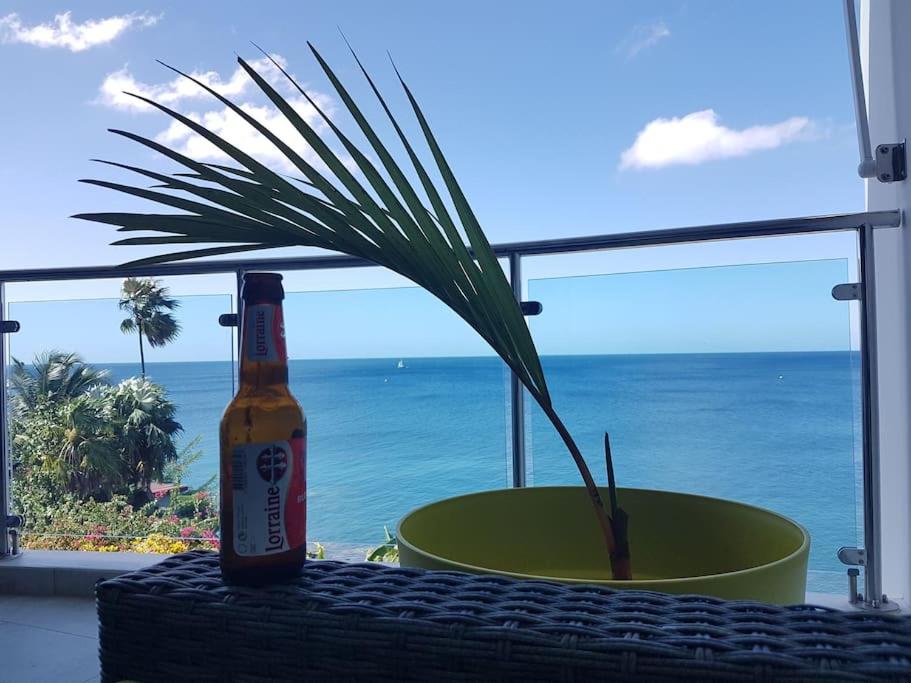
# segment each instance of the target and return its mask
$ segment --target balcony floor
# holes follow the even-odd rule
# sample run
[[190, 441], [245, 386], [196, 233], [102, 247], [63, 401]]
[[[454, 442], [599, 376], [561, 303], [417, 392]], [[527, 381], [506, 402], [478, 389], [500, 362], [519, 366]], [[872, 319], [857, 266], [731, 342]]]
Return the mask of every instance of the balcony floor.
[[100, 680], [97, 623], [95, 604], [93, 598], [21, 596], [0, 595], [0, 641], [3, 645], [3, 655], [0, 659], [0, 683], [44, 683], [51, 681], [62, 683], [93, 683]]

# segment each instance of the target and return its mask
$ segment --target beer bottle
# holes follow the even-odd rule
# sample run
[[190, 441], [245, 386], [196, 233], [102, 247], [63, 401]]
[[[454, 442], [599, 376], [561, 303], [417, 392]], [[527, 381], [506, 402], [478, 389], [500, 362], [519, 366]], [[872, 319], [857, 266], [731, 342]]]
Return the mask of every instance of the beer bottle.
[[251, 585], [263, 584], [297, 575], [301, 570], [306, 554], [306, 420], [301, 407], [289, 391], [287, 354], [284, 334], [281, 275], [269, 273], [247, 273], [244, 278], [241, 321], [240, 382], [238, 392], [226, 409], [220, 427], [220, 519], [221, 535], [220, 558], [223, 577], [227, 582]]

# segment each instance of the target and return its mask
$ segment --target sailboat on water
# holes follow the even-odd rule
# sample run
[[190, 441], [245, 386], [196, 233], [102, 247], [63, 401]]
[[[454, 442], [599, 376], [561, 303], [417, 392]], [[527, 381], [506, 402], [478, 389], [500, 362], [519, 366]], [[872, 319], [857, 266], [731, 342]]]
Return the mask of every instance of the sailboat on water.
[[405, 369], [406, 367], [404, 360], [400, 359], [397, 364], [397, 369]]

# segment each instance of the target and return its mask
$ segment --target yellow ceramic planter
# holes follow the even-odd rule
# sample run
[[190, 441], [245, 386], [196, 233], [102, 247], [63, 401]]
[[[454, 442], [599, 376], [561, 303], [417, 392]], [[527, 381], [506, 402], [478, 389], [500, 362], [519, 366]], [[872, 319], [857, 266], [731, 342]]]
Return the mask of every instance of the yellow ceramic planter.
[[686, 494], [638, 489], [618, 489], [619, 504], [629, 513], [633, 581], [610, 580], [609, 561], [589, 499], [583, 487], [530, 487], [489, 491], [446, 499], [414, 510], [401, 520], [398, 529], [400, 561], [403, 566], [509, 575], [515, 577], [602, 584], [615, 588], [630, 588], [682, 594], [704, 594], [729, 599], [750, 599], [779, 604], [804, 602], [810, 539], [802, 525], [773, 512], [737, 502]]

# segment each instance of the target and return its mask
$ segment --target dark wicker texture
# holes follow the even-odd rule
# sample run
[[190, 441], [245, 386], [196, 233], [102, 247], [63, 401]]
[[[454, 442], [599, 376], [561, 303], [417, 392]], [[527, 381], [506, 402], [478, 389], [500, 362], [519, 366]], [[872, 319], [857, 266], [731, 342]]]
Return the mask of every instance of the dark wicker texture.
[[102, 582], [97, 586], [102, 680], [174, 681], [421, 680], [737, 680], [911, 680], [911, 622], [909, 618], [844, 612], [809, 606], [781, 607], [692, 596], [681, 596], [485, 576], [332, 562], [309, 562], [299, 580], [262, 589], [231, 587], [222, 583], [216, 554], [199, 551], [176, 556], [148, 569]]

